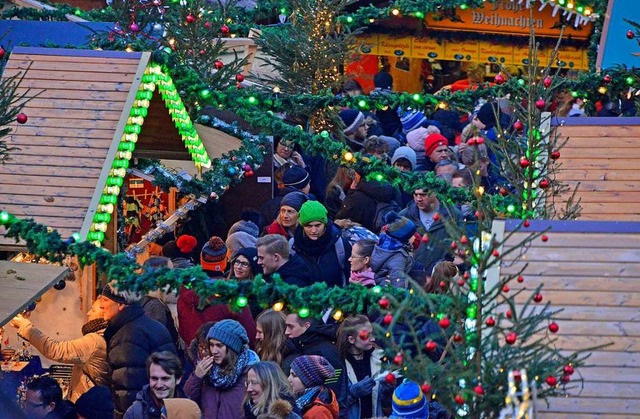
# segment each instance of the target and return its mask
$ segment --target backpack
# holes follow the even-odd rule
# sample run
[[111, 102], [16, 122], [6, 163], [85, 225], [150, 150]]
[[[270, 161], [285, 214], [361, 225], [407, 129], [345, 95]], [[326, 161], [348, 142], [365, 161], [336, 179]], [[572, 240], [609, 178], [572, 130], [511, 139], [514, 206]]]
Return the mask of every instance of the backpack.
[[392, 211], [399, 213], [401, 209], [399, 205], [394, 201], [388, 202], [377, 202], [376, 207], [374, 219], [374, 233], [379, 234], [383, 226], [386, 224], [385, 219], [385, 215]]

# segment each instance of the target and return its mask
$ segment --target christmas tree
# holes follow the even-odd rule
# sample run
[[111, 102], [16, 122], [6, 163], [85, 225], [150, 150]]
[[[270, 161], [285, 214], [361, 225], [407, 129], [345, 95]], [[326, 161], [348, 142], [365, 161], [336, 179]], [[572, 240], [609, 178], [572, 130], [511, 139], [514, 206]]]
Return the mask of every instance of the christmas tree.
[[29, 91], [18, 93], [18, 89], [21, 81], [25, 73], [19, 73], [9, 77], [5, 77], [4, 73], [8, 55], [4, 48], [0, 47], [0, 72], [3, 76], [0, 81], [0, 163], [4, 163], [10, 159], [10, 153], [18, 149], [7, 144], [5, 137], [11, 133], [12, 129], [8, 125], [16, 120], [20, 124], [26, 123], [28, 119], [27, 115], [20, 113], [24, 105], [27, 101], [25, 98]]

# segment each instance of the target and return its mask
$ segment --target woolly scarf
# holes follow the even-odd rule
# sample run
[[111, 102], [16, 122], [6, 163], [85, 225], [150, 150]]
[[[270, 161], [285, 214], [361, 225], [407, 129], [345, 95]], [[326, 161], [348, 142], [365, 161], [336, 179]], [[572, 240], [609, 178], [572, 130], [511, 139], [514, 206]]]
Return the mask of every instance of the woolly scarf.
[[354, 272], [352, 271], [348, 282], [362, 285], [366, 287], [372, 287], [376, 285], [374, 278], [375, 275], [371, 268], [368, 268], [361, 272]]
[[104, 329], [107, 327], [107, 321], [103, 319], [96, 319], [86, 322], [82, 327], [82, 335], [86, 335], [90, 333], [94, 333]]
[[[246, 348], [239, 354], [233, 373], [229, 375], [224, 374], [222, 369], [218, 364], [213, 364], [210, 372], [206, 379], [207, 384], [219, 390], [228, 390], [233, 387], [242, 376], [247, 367], [259, 362], [259, 357], [255, 352], [247, 348]], [[227, 350], [231, 350], [228, 347]]]
[[302, 412], [306, 406], [314, 401], [317, 396], [320, 392], [322, 388], [321, 386], [311, 387], [306, 389], [301, 396], [296, 399], [296, 405]]

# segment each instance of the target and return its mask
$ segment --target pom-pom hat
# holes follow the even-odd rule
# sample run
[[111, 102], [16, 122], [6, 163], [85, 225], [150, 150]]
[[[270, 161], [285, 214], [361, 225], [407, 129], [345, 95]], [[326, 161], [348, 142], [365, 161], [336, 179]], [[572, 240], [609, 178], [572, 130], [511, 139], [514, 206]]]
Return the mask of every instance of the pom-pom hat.
[[403, 243], [408, 242], [411, 237], [413, 237], [417, 230], [416, 226], [412, 221], [405, 217], [401, 216], [395, 212], [391, 211], [385, 215], [384, 219], [386, 224], [387, 224], [385, 233], [389, 236]]
[[420, 127], [427, 122], [427, 119], [423, 112], [412, 110], [408, 110], [400, 117], [400, 121], [402, 125], [403, 131], [405, 135], [411, 131], [416, 129]]
[[392, 407], [393, 413], [391, 418], [420, 419], [428, 419], [429, 413], [428, 404], [426, 398], [418, 384], [412, 381], [404, 380], [395, 390], [392, 397]]
[[237, 354], [241, 353], [245, 345], [249, 344], [249, 341], [247, 333], [243, 326], [237, 321], [229, 319], [225, 319], [218, 322], [210, 328], [207, 334], [207, 340], [212, 339], [216, 340], [222, 343]]
[[213, 236], [202, 248], [200, 260], [202, 269], [212, 271], [224, 272], [227, 266], [227, 262], [226, 258], [227, 252], [227, 247], [224, 241], [219, 236]]
[[317, 355], [304, 355], [296, 358], [292, 363], [290, 368], [298, 377], [306, 388], [314, 387], [323, 385], [326, 379], [335, 377], [335, 369], [324, 357]]

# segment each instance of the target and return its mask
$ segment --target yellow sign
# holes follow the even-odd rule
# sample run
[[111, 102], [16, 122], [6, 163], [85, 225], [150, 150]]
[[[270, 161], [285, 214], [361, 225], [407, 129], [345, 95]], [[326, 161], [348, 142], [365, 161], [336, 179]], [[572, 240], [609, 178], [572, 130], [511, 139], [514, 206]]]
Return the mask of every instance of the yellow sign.
[[479, 42], [475, 40], [468, 40], [470, 41], [450, 42], [446, 42], [445, 47], [444, 59], [448, 60], [467, 61], [479, 61]]
[[389, 56], [404, 56], [408, 57], [411, 56], [411, 45], [412, 41], [410, 37], [396, 38], [386, 35], [379, 35], [378, 51], [378, 55]]
[[444, 41], [439, 41], [435, 39], [426, 37], [424, 38], [414, 38], [412, 44], [412, 49], [411, 56], [417, 58], [443, 59], [445, 50], [444, 45]]
[[513, 53], [514, 47], [510, 45], [480, 41], [479, 44], [479, 61], [482, 61], [492, 63], [504, 64], [513, 62]]
[[[532, 15], [522, 2], [518, 2], [511, 0], [497, 0], [493, 3], [486, 3], [481, 7], [473, 9], [456, 9], [456, 17], [441, 15], [430, 15], [426, 17], [427, 27], [431, 29], [485, 33], [498, 33], [516, 35], [529, 35], [532, 26], [537, 36], [550, 37], [559, 37], [561, 29], [561, 13], [553, 14], [553, 5], [549, 5], [540, 10], [536, 1], [532, 7]], [[563, 36], [575, 39], [588, 39], [594, 27], [590, 23], [576, 27], [567, 25]]]

